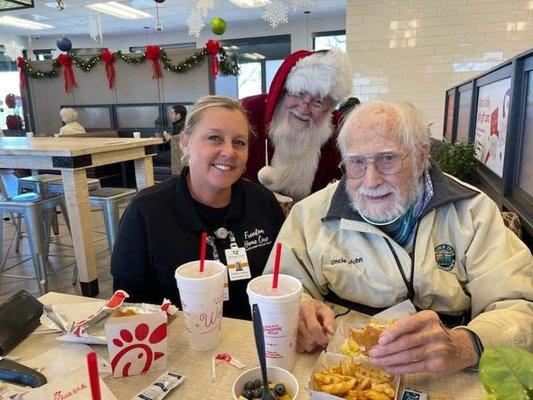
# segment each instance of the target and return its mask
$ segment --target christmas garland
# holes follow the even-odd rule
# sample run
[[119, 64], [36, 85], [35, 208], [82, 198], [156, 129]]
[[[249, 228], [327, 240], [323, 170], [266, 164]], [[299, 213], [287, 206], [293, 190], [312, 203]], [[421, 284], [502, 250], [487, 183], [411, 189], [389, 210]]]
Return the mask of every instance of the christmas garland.
[[[59, 59], [63, 56], [63, 62], [65, 55], [69, 57], [72, 64], [82, 71], [87, 72], [91, 71], [95, 66], [103, 62], [106, 64], [106, 70], [109, 82], [109, 87], [112, 88], [114, 77], [114, 70], [112, 64], [117, 58], [128, 64], [140, 64], [147, 61], [147, 51], [150, 56], [156, 70], [158, 67], [158, 62], [161, 61], [163, 68], [168, 71], [176, 73], [183, 73], [187, 72], [208, 58], [211, 64], [211, 71], [214, 77], [220, 72], [224, 75], [231, 75], [235, 76], [239, 73], [238, 54], [233, 53], [228, 55], [224, 49], [217, 41], [209, 40], [203, 48], [181, 62], [172, 63], [166, 52], [158, 46], [147, 46], [147, 50], [140, 55], [123, 54], [120, 50], [114, 53], [106, 49], [100, 54], [86, 59], [79, 57], [74, 53], [66, 53], [53, 60], [50, 69], [46, 71], [33, 67], [29, 59], [20, 56], [17, 63], [20, 70], [21, 87], [25, 85], [25, 75], [34, 79], [51, 78], [57, 77], [62, 66]], [[161, 77], [156, 72], [153, 77]], [[72, 89], [71, 84], [68, 87], [67, 91]], [[111, 76], [110, 73], [109, 69], [113, 70]]]

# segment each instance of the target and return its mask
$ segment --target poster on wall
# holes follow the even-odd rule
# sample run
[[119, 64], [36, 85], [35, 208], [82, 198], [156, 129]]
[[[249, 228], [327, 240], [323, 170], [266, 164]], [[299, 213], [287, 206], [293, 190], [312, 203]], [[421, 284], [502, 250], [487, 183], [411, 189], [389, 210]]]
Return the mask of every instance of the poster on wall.
[[475, 136], [475, 146], [477, 159], [500, 177], [502, 177], [509, 110], [510, 100], [510, 91], [511, 79], [507, 78], [486, 85], [479, 88]]
[[444, 138], [451, 142], [452, 139], [453, 122], [454, 116], [455, 98], [455, 94], [450, 94], [447, 98], [447, 109], [445, 127]]

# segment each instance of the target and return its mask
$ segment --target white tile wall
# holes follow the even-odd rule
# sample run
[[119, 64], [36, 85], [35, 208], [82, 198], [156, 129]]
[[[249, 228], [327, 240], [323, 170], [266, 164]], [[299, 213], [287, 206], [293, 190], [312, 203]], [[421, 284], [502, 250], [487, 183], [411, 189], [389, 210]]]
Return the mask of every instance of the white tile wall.
[[445, 90], [533, 47], [533, 0], [347, 0], [346, 32], [347, 36], [347, 49], [356, 72], [353, 93], [364, 102], [376, 99], [403, 100], [410, 101], [423, 111], [428, 123], [432, 123], [431, 132], [434, 137], [442, 137]]

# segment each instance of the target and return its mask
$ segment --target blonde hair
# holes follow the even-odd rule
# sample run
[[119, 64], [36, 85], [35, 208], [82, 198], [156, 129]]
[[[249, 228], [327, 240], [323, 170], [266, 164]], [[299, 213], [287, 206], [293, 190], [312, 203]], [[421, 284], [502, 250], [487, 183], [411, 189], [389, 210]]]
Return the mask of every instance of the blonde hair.
[[224, 96], [213, 95], [209, 95], [198, 100], [191, 109], [187, 116], [183, 131], [186, 135], [190, 137], [195, 126], [201, 119], [203, 112], [211, 108], [218, 107], [234, 111], [239, 111], [244, 116], [247, 123], [247, 129], [249, 138], [252, 134], [252, 131], [247, 112], [240, 102], [236, 101]]
[[70, 123], [78, 120], [78, 113], [72, 108], [62, 108], [59, 113], [61, 118], [63, 122], [68, 123]]
[[423, 148], [429, 145], [430, 136], [428, 128], [424, 121], [421, 113], [411, 104], [407, 102], [397, 102], [375, 101], [358, 106], [350, 112], [342, 126], [337, 139], [337, 144], [343, 158], [347, 151], [347, 140], [352, 130], [358, 127], [369, 126], [376, 131], [376, 134], [386, 134], [397, 138], [399, 142], [416, 154], [420, 154]]

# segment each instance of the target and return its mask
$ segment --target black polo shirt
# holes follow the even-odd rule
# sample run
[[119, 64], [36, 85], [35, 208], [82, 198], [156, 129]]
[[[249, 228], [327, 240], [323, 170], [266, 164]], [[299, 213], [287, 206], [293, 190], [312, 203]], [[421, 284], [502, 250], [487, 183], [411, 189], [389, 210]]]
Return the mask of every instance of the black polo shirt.
[[[243, 179], [238, 180], [233, 186], [231, 201], [224, 216], [214, 210], [214, 223], [205, 220], [212, 214], [201, 209], [201, 219], [188, 189], [186, 177], [188, 170], [184, 169], [181, 175], [141, 191], [126, 209], [122, 217], [111, 261], [111, 270], [114, 290], [123, 289], [131, 296], [128, 301], [160, 304], [164, 298], [168, 298], [180, 308], [180, 302], [174, 272], [177, 267], [187, 262], [198, 259], [201, 233], [203, 231], [214, 237], [214, 230], [222, 227], [233, 233], [239, 247], [245, 247], [253, 278], [261, 275], [284, 218], [283, 213], [272, 193], [262, 186]], [[245, 319], [250, 319], [250, 309], [246, 292], [246, 286], [249, 280], [229, 281], [229, 301], [224, 302], [224, 316]], [[215, 244], [221, 262], [226, 264], [225, 251], [230, 246], [229, 239], [217, 239]], [[213, 259], [213, 249], [208, 244], [206, 254], [206, 259]]]

